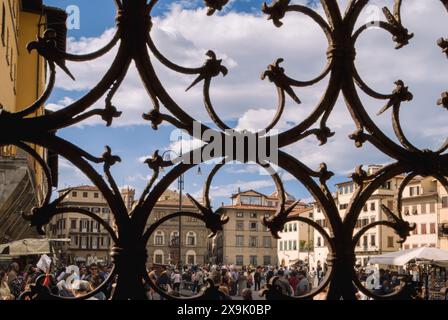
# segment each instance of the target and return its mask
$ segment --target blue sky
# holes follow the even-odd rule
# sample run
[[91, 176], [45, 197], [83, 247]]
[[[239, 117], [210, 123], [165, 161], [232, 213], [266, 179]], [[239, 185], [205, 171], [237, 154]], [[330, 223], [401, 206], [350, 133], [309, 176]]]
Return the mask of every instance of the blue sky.
[[[259, 80], [259, 76], [266, 66], [280, 56], [285, 58], [285, 66], [292, 76], [302, 79], [313, 78], [325, 63], [326, 40], [313, 23], [296, 15], [287, 16], [284, 27], [277, 29], [260, 14], [261, 0], [233, 0], [225, 11], [214, 17], [205, 17], [202, 0], [185, 1], [163, 0], [155, 7], [154, 32], [155, 41], [167, 56], [180, 64], [195, 66], [203, 64], [205, 49], [215, 49], [231, 72], [227, 77], [214, 80], [212, 95], [216, 97], [218, 111], [230, 126], [256, 126], [271, 114], [276, 100], [275, 92], [270, 84]], [[441, 76], [429, 81], [422, 75], [425, 68], [447, 71], [447, 67], [437, 48], [429, 49], [424, 40], [433, 30], [415, 19], [409, 23], [424, 36], [411, 45], [419, 58], [409, 55], [406, 48], [397, 53], [389, 35], [373, 30], [370, 39], [376, 46], [374, 51], [366, 49], [368, 42], [362, 38], [358, 55], [363, 62], [359, 66], [362, 75], [379, 90], [390, 92], [396, 79], [402, 76], [421, 91], [414, 90], [415, 100], [407, 109], [402, 118], [410, 124], [404, 128], [416, 145], [437, 147], [448, 133], [442, 113], [432, 103], [447, 86], [446, 82]], [[123, 162], [113, 167], [113, 173], [119, 186], [130, 185], [141, 191], [150, 172], [140, 160], [157, 149], [164, 151], [174, 146], [170, 138], [173, 127], [163, 126], [155, 132], [148, 123], [140, 121], [140, 114], [152, 108], [135, 72], [131, 70], [114, 103], [125, 114], [109, 129], [100, 121], [90, 121], [84, 125], [61, 130], [58, 135], [81, 146], [93, 155], [100, 155], [105, 145], [110, 145], [114, 153], [120, 155]], [[391, 160], [369, 145], [358, 151], [347, 137], [355, 128], [341, 99], [329, 121], [330, 127], [337, 133], [326, 146], [320, 147], [313, 137], [298, 143], [285, 150], [297, 156], [313, 169], [317, 169], [320, 162], [327, 162], [329, 169], [337, 173], [328, 186], [344, 180], [357, 164], [386, 163]], [[85, 52], [86, 45], [99, 46], [113, 34], [115, 10], [112, 0], [45, 0], [45, 4], [65, 8], [73, 4], [80, 8], [81, 29], [69, 31], [69, 51], [77, 53]], [[240, 184], [243, 189], [254, 188], [267, 194], [275, 190], [270, 178], [262, 175], [253, 166], [229, 165], [218, 174], [212, 192], [214, 206], [226, 201]], [[70, 81], [59, 72], [57, 87], [49, 102], [58, 107], [81, 98], [104, 71], [113, 55], [92, 64], [68, 64], [78, 81]], [[183, 92], [192, 78], [167, 72], [159, 65], [155, 65], [169, 91], [184, 104], [187, 111], [202, 121], [207, 122], [202, 104], [199, 86], [187, 94]], [[304, 104], [298, 107], [288, 101], [285, 117], [278, 129], [288, 128], [305, 116], [319, 99], [326, 82], [311, 89], [296, 90]], [[65, 161], [61, 161], [60, 187], [89, 182], [82, 174]], [[210, 166], [202, 165], [203, 176], [198, 176], [195, 170], [185, 175], [185, 191], [198, 196]], [[299, 183], [286, 178], [285, 189], [297, 198], [309, 200], [310, 196]], [[422, 10], [422, 16], [433, 14], [438, 8], [421, 6], [419, 1], [411, 0], [406, 10]], [[391, 136], [390, 118], [386, 116], [378, 119], [378, 125]], [[367, 111], [375, 113], [384, 102], [366, 99]], [[202, 31], [215, 21], [216, 28], [209, 28], [207, 33]], [[409, 63], [422, 66], [409, 71]], [[429, 128], [423, 133], [418, 127], [425, 124]], [[388, 74], [376, 72], [381, 66]], [[314, 1], [294, 1], [311, 5]], [[319, 4], [312, 7], [321, 12]], [[372, 1], [388, 4], [392, 1]], [[428, 105], [428, 110], [422, 108], [423, 104]], [[437, 39], [437, 33], [430, 34]]]

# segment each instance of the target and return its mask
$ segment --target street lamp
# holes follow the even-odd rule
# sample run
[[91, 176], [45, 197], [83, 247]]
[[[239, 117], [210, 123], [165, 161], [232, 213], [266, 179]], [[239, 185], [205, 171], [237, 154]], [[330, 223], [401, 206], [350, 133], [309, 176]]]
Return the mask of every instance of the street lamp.
[[[179, 258], [178, 260], [179, 268], [182, 268], [181, 258], [182, 256], [181, 247], [182, 249], [181, 241], [182, 243], [182, 238], [181, 234], [182, 228], [182, 221], [181, 216], [179, 216], [178, 229], [178, 250]], [[184, 174], [181, 174], [178, 178], [179, 201], [178, 207], [178, 211], [181, 212], [182, 210], [182, 200], [184, 185]], [[180, 148], [180, 152], [178, 153], [175, 151], [170, 149], [165, 151], [162, 155], [162, 158], [166, 159], [167, 161], [166, 156], [167, 156], [169, 152], [173, 153], [180, 159], [181, 159], [183, 155], [182, 140], [182, 136], [179, 136]], [[197, 173], [198, 175], [202, 175], [201, 167], [199, 165]]]

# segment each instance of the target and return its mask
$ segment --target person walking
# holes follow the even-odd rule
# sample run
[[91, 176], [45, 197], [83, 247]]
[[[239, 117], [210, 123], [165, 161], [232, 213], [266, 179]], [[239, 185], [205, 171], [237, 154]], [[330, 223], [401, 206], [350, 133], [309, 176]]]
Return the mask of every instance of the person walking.
[[16, 297], [12, 294], [8, 284], [8, 274], [4, 271], [0, 271], [0, 300], [14, 300], [15, 298]]
[[259, 291], [261, 288], [261, 272], [260, 267], [257, 267], [256, 272], [255, 270], [254, 277], [255, 291]]
[[247, 287], [247, 278], [244, 274], [244, 271], [240, 271], [239, 273], [237, 283], [238, 281], [238, 296], [242, 296], [242, 293], [243, 289]]
[[173, 283], [173, 290], [178, 292], [180, 291], [180, 287], [182, 278], [179, 272], [179, 270], [175, 270], [173, 274], [171, 275], [171, 279]]
[[284, 274], [284, 272], [281, 268], [277, 273], [278, 278], [275, 283], [276, 285], [280, 287], [283, 295], [291, 296], [292, 294], [292, 290], [290, 285], [288, 281], [285, 277]]

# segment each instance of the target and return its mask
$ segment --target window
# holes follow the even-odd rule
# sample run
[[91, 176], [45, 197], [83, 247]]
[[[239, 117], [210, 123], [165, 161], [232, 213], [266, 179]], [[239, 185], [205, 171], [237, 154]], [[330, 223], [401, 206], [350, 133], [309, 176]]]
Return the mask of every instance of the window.
[[283, 251], [283, 241], [279, 241], [280, 247], [280, 251]]
[[99, 198], [99, 193], [97, 192], [94, 193], [94, 198]]
[[242, 255], [236, 255], [236, 260], [235, 258], [236, 265], [241, 266], [242, 266], [244, 262], [243, 257]]
[[266, 248], [270, 248], [271, 246], [271, 238], [270, 236], [267, 236], [263, 237], [263, 247]]
[[390, 190], [391, 188], [391, 182], [389, 181], [385, 183], [380, 187], [383, 189], [385, 189]]
[[77, 192], [75, 191], [72, 192], [72, 197], [77, 197]]
[[403, 211], [404, 215], [408, 216], [410, 212], [409, 211], [409, 207], [405, 206], [407, 207], [404, 207], [404, 213]]
[[110, 213], [110, 209], [108, 208], [102, 208], [102, 213]]
[[189, 216], [188, 218], [187, 216], [187, 221], [190, 222], [195, 222], [198, 220], [194, 217]]
[[5, 46], [5, 37], [6, 19], [6, 10], [5, 5], [3, 2], [2, 9], [2, 16], [1, 33], [1, 37], [3, 46]]
[[88, 232], [89, 221], [86, 219], [81, 219], [80, 222], [80, 232]]
[[317, 237], [317, 247], [321, 247], [322, 243], [321, 242], [321, 237]]
[[371, 246], [376, 246], [376, 235], [371, 235], [371, 244], [370, 242]]
[[155, 236], [154, 243], [154, 244], [159, 246], [164, 245], [164, 235], [162, 231], [157, 231]]
[[292, 242], [290, 239], [288, 242], [288, 249], [289, 251], [292, 250]]
[[236, 215], [236, 217], [241, 218], [243, 217], [243, 212], [237, 212]]
[[293, 226], [293, 231], [297, 231], [297, 223], [294, 223]]
[[173, 231], [170, 236], [170, 241], [171, 245], [176, 247], [177, 246], [178, 248], [179, 244], [179, 235], [178, 231]]
[[101, 208], [97, 207], [93, 207], [92, 210], [93, 213], [100, 213], [101, 212]]
[[372, 216], [370, 222], [373, 223], [376, 221], [376, 217], [374, 216]]
[[427, 234], [426, 223], [422, 223], [424, 224], [421, 224], [421, 234], [423, 235]]
[[264, 213], [264, 217], [267, 218], [271, 217], [270, 216], [270, 213]]
[[393, 248], [394, 246], [394, 237], [392, 236], [388, 236], [387, 238], [387, 242], [388, 248]]
[[238, 231], [244, 230], [244, 221], [238, 220], [236, 222], [236, 230], [240, 230]]
[[414, 235], [418, 235], [418, 226], [416, 226], [412, 233]]
[[409, 188], [409, 192], [410, 196], [418, 196], [420, 193], [420, 187], [418, 186], [414, 186], [416, 187], [411, 187]]
[[195, 246], [196, 244], [196, 233], [190, 231], [189, 233], [188, 231], [187, 238], [187, 245], [190, 246]]
[[251, 222], [250, 221], [249, 226], [250, 231], [257, 231], [257, 222]]
[[366, 212], [368, 211], [368, 207], [366, 203], [363, 208], [363, 211]]
[[256, 219], [257, 217], [257, 213], [253, 212], [250, 213], [250, 218], [252, 218]]
[[365, 249], [368, 245], [368, 236], [366, 235], [364, 236], [363, 237], [363, 246]]
[[241, 204], [250, 205], [256, 205], [260, 206], [262, 204], [262, 200], [260, 196], [240, 196], [240, 200]]
[[436, 224], [434, 223], [430, 223], [430, 234], [436, 234]]
[[236, 246], [240, 247], [244, 246], [244, 236], [242, 235], [236, 235]]
[[340, 210], [344, 210], [348, 208], [348, 204], [340, 204], [339, 207]]
[[426, 203], [422, 203], [424, 204], [421, 204], [421, 214], [426, 214], [427, 213], [426, 208], [426, 206], [427, 208]]
[[187, 264], [192, 265], [196, 264], [195, 263], [195, 255], [191, 254], [187, 255]]
[[257, 256], [255, 255], [251, 255], [250, 258], [250, 265], [257, 266]]
[[433, 202], [431, 202], [429, 206], [429, 213], [435, 213], [435, 203]]
[[412, 214], [414, 215], [418, 215], [418, 210], [417, 206], [412, 206]]
[[70, 228], [71, 230], [75, 230], [76, 228], [77, 220], [75, 219], [71, 219], [70, 222]]
[[263, 256], [263, 265], [264, 265], [266, 266], [271, 264], [271, 256]]
[[82, 196], [83, 194], [83, 198], [87, 198], [88, 196], [88, 192], [83, 192]]
[[292, 232], [292, 224], [289, 224], [288, 227], [288, 231], [291, 232]]
[[409, 249], [409, 245], [405, 244], [407, 245], [404, 245], [404, 249], [407, 250]]
[[375, 211], [376, 209], [376, 207], [375, 202], [371, 202], [370, 205], [370, 211]]
[[156, 264], [162, 264], [163, 262], [163, 255], [161, 254], [155, 254], [154, 256], [154, 260]]
[[250, 236], [249, 241], [249, 246], [252, 247], [257, 247], [258, 245], [257, 237], [255, 236]]
[[447, 196], [443, 196], [445, 197], [442, 197], [442, 208], [448, 208], [448, 198]]
[[297, 250], [297, 240], [294, 240], [292, 244], [293, 245], [292, 250]]

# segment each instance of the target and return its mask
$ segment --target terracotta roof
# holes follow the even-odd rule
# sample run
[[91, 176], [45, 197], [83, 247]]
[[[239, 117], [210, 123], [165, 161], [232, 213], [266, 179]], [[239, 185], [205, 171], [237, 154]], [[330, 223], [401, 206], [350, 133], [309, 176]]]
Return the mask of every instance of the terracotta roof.
[[80, 190], [89, 191], [99, 191], [98, 187], [86, 185], [81, 185], [83, 186], [69, 187], [59, 190], [59, 192], [68, 191], [66, 190], [72, 189], [74, 191]]
[[257, 206], [239, 205], [228, 205], [226, 206], [221, 206], [219, 209], [219, 210], [224, 209], [229, 209], [246, 210], [250, 210], [269, 211], [274, 211], [278, 208], [274, 207], [262, 206]]
[[305, 208], [301, 208], [295, 209], [287, 216], [290, 217], [294, 217], [304, 214], [302, 213], [306, 213], [313, 212], [313, 208], [312, 207], [309, 207]]

